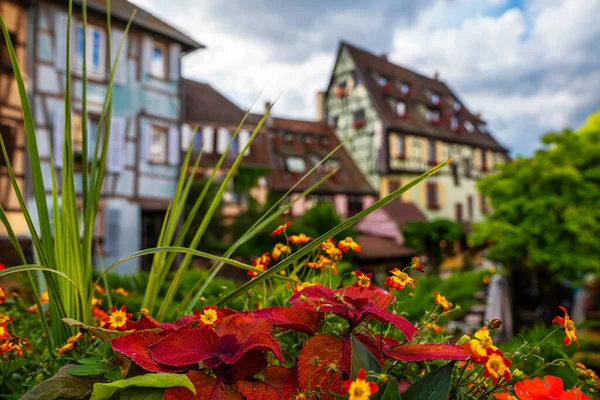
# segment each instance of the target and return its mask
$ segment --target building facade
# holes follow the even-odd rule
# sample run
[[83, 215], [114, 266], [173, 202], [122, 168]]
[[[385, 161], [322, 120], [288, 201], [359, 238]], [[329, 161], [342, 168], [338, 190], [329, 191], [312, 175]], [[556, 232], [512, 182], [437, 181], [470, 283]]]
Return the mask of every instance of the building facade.
[[434, 166], [452, 157], [459, 156], [452, 164], [401, 196], [402, 202], [415, 203], [428, 218], [445, 218], [466, 224], [479, 221], [489, 208], [486, 199], [479, 195], [476, 186], [477, 180], [493, 171], [495, 165], [508, 159], [507, 150], [495, 140], [480, 117], [471, 113], [445, 83], [436, 77], [429, 78], [389, 62], [385, 56], [378, 56], [343, 42], [340, 47], [327, 91], [319, 94], [317, 108], [342, 140], [351, 137], [348, 148], [355, 162], [382, 197], [394, 191]]
[[[116, 68], [113, 90], [111, 131], [105, 180], [98, 215], [96, 236], [101, 246], [104, 263], [108, 264], [137, 250], [153, 246], [160, 232], [160, 223], [175, 190], [178, 173], [181, 142], [181, 74], [180, 61], [182, 56], [203, 46], [161, 20], [142, 10], [138, 10], [128, 35], [124, 36], [125, 27], [135, 8], [126, 0], [112, 0], [111, 31], [107, 30], [105, 1], [88, 0], [87, 58], [88, 86], [88, 116], [91, 147], [95, 144], [97, 126], [108, 86], [110, 61], [115, 59], [119, 42], [124, 41], [119, 63]], [[75, 0], [71, 37], [71, 43], [67, 43], [68, 1], [39, 0], [30, 2], [27, 9], [28, 57], [29, 74], [28, 93], [35, 119], [36, 132], [47, 194], [52, 195], [50, 157], [52, 151], [59, 183], [62, 168], [64, 101], [66, 73], [70, 73], [72, 79], [73, 147], [76, 164], [82, 151], [81, 112], [83, 49], [83, 33], [80, 0]], [[121, 272], [136, 271], [140, 260], [131, 260], [119, 268]], [[66, 58], [68, 45], [71, 49], [71, 71], [67, 71]], [[77, 192], [81, 192], [81, 174], [77, 173], [75, 179]], [[113, 44], [109, 55], [109, 38]]]

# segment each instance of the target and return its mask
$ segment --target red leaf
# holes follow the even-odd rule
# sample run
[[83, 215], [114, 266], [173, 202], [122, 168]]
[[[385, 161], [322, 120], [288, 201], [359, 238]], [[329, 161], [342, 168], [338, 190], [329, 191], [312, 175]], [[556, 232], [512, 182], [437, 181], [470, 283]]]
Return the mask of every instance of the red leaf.
[[325, 312], [344, 313], [348, 311], [349, 307], [337, 296], [335, 291], [329, 288], [319, 285], [308, 287], [295, 294], [289, 301], [289, 303], [296, 307], [310, 311]]
[[207, 328], [193, 328], [195, 329], [181, 330], [170, 334], [163, 339], [149, 346], [150, 353], [155, 360], [163, 364], [174, 366], [180, 366], [199, 363], [215, 356], [216, 343], [219, 338], [217, 334], [212, 330]]
[[229, 334], [220, 337], [216, 345], [216, 351], [215, 355], [227, 364], [232, 364], [240, 360], [243, 355], [250, 351], [269, 351], [273, 352], [279, 361], [283, 363], [284, 362], [279, 343], [272, 337], [268, 334], [264, 333], [256, 333], [251, 336], [242, 342], [238, 341], [235, 335]]
[[273, 326], [286, 329], [290, 329], [306, 333], [310, 335], [317, 334], [321, 320], [319, 313], [312, 311], [297, 308], [281, 307], [271, 307], [252, 312], [253, 315], [259, 317], [265, 317], [269, 318]]
[[[322, 399], [333, 399], [333, 396], [326, 395], [326, 393], [333, 392], [339, 394], [344, 394], [343, 380], [349, 376], [351, 365], [351, 348], [350, 344], [347, 340], [329, 335], [319, 335], [310, 339], [304, 346], [300, 353], [298, 361], [299, 381], [301, 391], [308, 391], [310, 385], [311, 391], [320, 390], [325, 394], [320, 397]], [[330, 368], [333, 362], [337, 368], [337, 372], [332, 372]]]
[[242, 356], [239, 361], [238, 361], [232, 365], [230, 370], [231, 378], [233, 382], [250, 379], [259, 372], [266, 368], [268, 363], [266, 358], [262, 351], [250, 351]]
[[116, 338], [112, 340], [112, 349], [128, 357], [139, 366], [148, 371], [155, 372], [180, 372], [184, 370], [183, 368], [175, 368], [157, 363], [152, 357], [149, 350], [149, 346], [165, 337], [166, 333], [158, 332], [141, 331]]
[[180, 387], [168, 388], [165, 393], [163, 400], [243, 400], [243, 397], [234, 386], [226, 385], [221, 381], [207, 375], [203, 372], [197, 371], [190, 371], [187, 375], [197, 391], [196, 396], [186, 388]]
[[411, 381], [406, 380], [398, 382], [398, 386], [400, 394], [404, 394], [408, 389], [412, 383]]
[[278, 399], [287, 400], [296, 396], [298, 384], [297, 373], [287, 368], [279, 366], [271, 366], [264, 371], [265, 380], [261, 382], [237, 382], [237, 389], [245, 396], [247, 400], [273, 400]]
[[370, 305], [361, 310], [364, 315], [365, 312], [368, 316], [367, 319], [375, 319], [384, 322], [388, 322], [392, 323], [395, 327], [402, 331], [405, 336], [409, 342], [413, 340], [414, 336], [418, 330], [412, 323], [405, 318], [399, 315], [389, 312], [374, 305]]
[[381, 288], [375, 288], [375, 290], [366, 290], [360, 291], [360, 288], [352, 286], [348, 286], [338, 290], [338, 293], [342, 294], [344, 297], [348, 297], [354, 299], [358, 299], [365, 298], [373, 301], [377, 307], [383, 309], [387, 309], [389, 305], [393, 303], [396, 299], [389, 292]]
[[[362, 334], [355, 334], [355, 336], [371, 353], [377, 360], [382, 367], [384, 363], [384, 357], [381, 351], [380, 340], [378, 336], [374, 337], [368, 335]], [[386, 342], [382, 340], [384, 347]]]
[[282, 400], [282, 395], [278, 385], [273, 385], [269, 383], [260, 381], [256, 382], [241, 381], [236, 384], [238, 391], [243, 395], [245, 399], [250, 400]]
[[397, 360], [402, 361], [410, 362], [430, 360], [465, 360], [472, 354], [460, 346], [449, 344], [416, 344], [412, 345], [403, 345], [391, 348], [387, 348], [383, 351], [386, 355]]
[[242, 342], [254, 334], [259, 333], [264, 333], [269, 334], [273, 328], [268, 318], [257, 318], [251, 315], [245, 315], [241, 314], [239, 315], [235, 315], [225, 320], [216, 330], [219, 335], [220, 336], [232, 334], [236, 336], [239, 342]]

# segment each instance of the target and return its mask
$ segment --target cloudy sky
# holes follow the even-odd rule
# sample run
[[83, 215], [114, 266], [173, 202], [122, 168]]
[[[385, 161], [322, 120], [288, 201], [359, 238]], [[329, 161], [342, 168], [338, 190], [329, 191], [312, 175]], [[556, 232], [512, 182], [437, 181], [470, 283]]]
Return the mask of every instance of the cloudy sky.
[[242, 107], [248, 107], [264, 87], [255, 110], [262, 111], [264, 102], [281, 95], [274, 110], [276, 115], [313, 119], [315, 112], [315, 93], [327, 85], [339, 41], [344, 40], [376, 53], [387, 52], [391, 61], [428, 75], [438, 71], [442, 79], [453, 88], [473, 112], [481, 112], [498, 139], [516, 154], [530, 154], [537, 146], [539, 136], [548, 131], [580, 126], [587, 115], [600, 107], [600, 0], [382, 0], [374, 1], [352, 0], [251, 0], [131, 0], [136, 4], [167, 20], [208, 47], [187, 57], [184, 63], [184, 76], [208, 82]]

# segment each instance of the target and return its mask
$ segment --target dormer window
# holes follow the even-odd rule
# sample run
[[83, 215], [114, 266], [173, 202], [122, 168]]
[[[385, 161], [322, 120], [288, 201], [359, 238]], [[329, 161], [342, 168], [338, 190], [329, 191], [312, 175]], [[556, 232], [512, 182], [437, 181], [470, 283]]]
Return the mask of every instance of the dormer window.
[[488, 133], [487, 128], [485, 124], [482, 123], [478, 125], [478, 128], [480, 132], [484, 133]]
[[388, 81], [385, 77], [380, 76], [378, 79], [378, 82], [379, 86], [384, 87], [387, 85]]
[[439, 94], [438, 94], [434, 92], [434, 93], [431, 94], [431, 100], [432, 104], [437, 105], [438, 105], [440, 101], [440, 97]]
[[454, 99], [453, 107], [455, 112], [457, 112], [461, 111], [462, 107], [461, 103], [459, 101], [455, 100]]
[[395, 112], [397, 101], [396, 99], [392, 97], [388, 97], [386, 100], [389, 105], [391, 110], [394, 112]]
[[457, 117], [453, 116], [451, 118], [450, 125], [452, 130], [455, 131], [458, 129], [458, 121]]
[[463, 124], [465, 128], [469, 133], [473, 133], [475, 128], [474, 129], [474, 125], [469, 121], [465, 121]]
[[402, 117], [404, 117], [406, 114], [406, 103], [402, 102], [397, 102], [395, 111], [397, 116]]
[[408, 94], [410, 90], [410, 86], [406, 83], [405, 82], [401, 82], [400, 85], [400, 91], [403, 95], [407, 95]]
[[287, 142], [291, 142], [293, 138], [293, 135], [290, 133], [286, 132], [284, 135], [284, 140]]
[[426, 118], [428, 122], [433, 123], [438, 123], [440, 120], [440, 112], [437, 110], [432, 110], [428, 109], [426, 113]]
[[285, 160], [287, 170], [292, 173], [302, 173], [306, 171], [306, 164], [304, 159], [300, 157], [292, 156], [291, 157], [287, 157]]

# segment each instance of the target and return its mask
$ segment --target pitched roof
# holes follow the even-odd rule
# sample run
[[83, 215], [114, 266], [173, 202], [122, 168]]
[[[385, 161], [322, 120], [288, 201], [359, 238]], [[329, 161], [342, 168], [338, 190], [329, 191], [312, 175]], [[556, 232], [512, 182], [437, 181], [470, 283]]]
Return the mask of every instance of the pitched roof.
[[[284, 191], [290, 188], [311, 168], [335, 148], [340, 143], [331, 127], [327, 123], [271, 117], [267, 121], [272, 136], [269, 140], [273, 169], [271, 177], [271, 187], [275, 190]], [[326, 194], [370, 194], [375, 195], [376, 193], [351, 158], [345, 148], [341, 147], [330, 157], [331, 164], [324, 164], [297, 187], [296, 191], [303, 191], [321, 179], [329, 172], [328, 168], [340, 168], [337, 173], [318, 187], [313, 193]], [[296, 172], [290, 171], [287, 161], [291, 157], [303, 159], [305, 165], [304, 172]]]
[[404, 245], [398, 243], [392, 239], [384, 237], [359, 234], [357, 238], [357, 243], [361, 244], [362, 250], [360, 253], [356, 253], [354, 256], [360, 260], [377, 260], [386, 259], [405, 258], [413, 256], [417, 254], [415, 250]]
[[[182, 78], [182, 90], [184, 102], [183, 121], [188, 124], [194, 129], [198, 126], [198, 132], [202, 132], [202, 127], [211, 126], [215, 128], [225, 128], [230, 132], [235, 132], [246, 113], [223, 95], [206, 83]], [[249, 154], [243, 158], [241, 166], [251, 168], [258, 168], [271, 169], [271, 159], [269, 155], [268, 136], [263, 128], [256, 136], [251, 144]], [[216, 165], [221, 155], [215, 152], [209, 153], [205, 152], [201, 160], [201, 166], [212, 166]], [[238, 154], [228, 153], [222, 165], [226, 168], [231, 167]], [[242, 128], [253, 131], [258, 121], [249, 116]]]
[[411, 222], [426, 222], [427, 218], [421, 211], [415, 203], [409, 202], [403, 202], [399, 199], [396, 199], [381, 208], [399, 225], [397, 226], [401, 229]]
[[[506, 152], [509, 151], [496, 141], [492, 135], [480, 129], [480, 125], [484, 123], [479, 117], [471, 113], [445, 83], [438, 79], [430, 78], [390, 62], [385, 58], [376, 55], [347, 43], [341, 42], [340, 49], [346, 48], [357, 67], [359, 76], [367, 89], [372, 100], [380, 116], [390, 129], [406, 132], [447, 141], [479, 146], [497, 151]], [[404, 102], [406, 106], [406, 117], [401, 117], [396, 115], [387, 101], [388, 97]], [[427, 109], [440, 111], [440, 122], [437, 126], [426, 120], [425, 113]], [[374, 73], [388, 80], [392, 84], [386, 89], [378, 84], [373, 77]], [[403, 94], [399, 87], [399, 82], [409, 84], [410, 90], [408, 94]], [[457, 118], [459, 129], [455, 130], [451, 129], [451, 118], [454, 114]], [[468, 120], [474, 127], [473, 132], [468, 132], [463, 125]], [[439, 94], [439, 104], [433, 104], [431, 98], [432, 93]], [[454, 110], [454, 100], [458, 101], [462, 106], [458, 112]]]
[[[176, 41], [186, 46], [189, 51], [206, 47], [163, 20], [140, 8], [126, 0], [111, 0], [111, 15], [126, 22], [131, 18], [133, 11], [138, 10], [133, 21], [133, 25], [158, 33]], [[87, 0], [86, 4], [88, 9], [106, 13], [106, 0]], [[74, 0], [74, 4], [82, 5], [82, 0]], [[68, 0], [61, 0], [66, 3]]]

